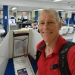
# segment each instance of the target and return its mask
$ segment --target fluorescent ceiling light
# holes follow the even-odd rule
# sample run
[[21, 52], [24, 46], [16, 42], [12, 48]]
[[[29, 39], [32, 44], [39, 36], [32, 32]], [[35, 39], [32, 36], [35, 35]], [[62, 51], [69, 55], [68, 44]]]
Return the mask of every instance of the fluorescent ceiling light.
[[40, 11], [44, 9], [35, 9], [37, 10], [33, 10], [36, 11]]
[[33, 11], [37, 11], [39, 10], [35, 10]]
[[59, 11], [65, 11], [63, 10], [56, 10]]
[[65, 11], [68, 12], [75, 12], [74, 10], [72, 11]]
[[63, 0], [53, 0], [53, 2], [56, 2], [61, 1]]
[[11, 10], [13, 10], [17, 9], [17, 7], [12, 7]]
[[38, 9], [40, 11], [44, 9]]

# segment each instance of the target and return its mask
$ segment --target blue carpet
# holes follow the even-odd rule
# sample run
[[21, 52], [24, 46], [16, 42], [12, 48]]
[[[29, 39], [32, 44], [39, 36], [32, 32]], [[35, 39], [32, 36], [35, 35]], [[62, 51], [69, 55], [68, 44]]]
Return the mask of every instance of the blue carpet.
[[32, 67], [34, 71], [35, 74], [37, 70], [37, 65], [36, 60], [34, 60], [30, 55], [28, 56], [31, 63]]
[[37, 72], [37, 68], [36, 61], [34, 59], [33, 62], [31, 64], [34, 71], [35, 74]]
[[[15, 75], [13, 62], [13, 59], [9, 59], [5, 72], [5, 74], [3, 75]], [[37, 68], [36, 61], [30, 56], [28, 56], [31, 61], [30, 61], [33, 69], [34, 71], [35, 74], [37, 70]], [[31, 58], [30, 59], [30, 57], [31, 57]]]
[[15, 75], [13, 63], [13, 59], [9, 59], [5, 72], [5, 74], [3, 75]]

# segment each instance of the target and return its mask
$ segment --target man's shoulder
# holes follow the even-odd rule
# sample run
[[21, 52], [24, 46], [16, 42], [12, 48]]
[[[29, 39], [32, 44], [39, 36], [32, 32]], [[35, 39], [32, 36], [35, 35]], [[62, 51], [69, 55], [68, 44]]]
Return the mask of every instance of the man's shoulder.
[[40, 41], [37, 45], [37, 49], [41, 48], [39, 47], [41, 46], [45, 43], [43, 39], [42, 41]]
[[72, 74], [75, 68], [75, 45], [71, 47], [68, 52], [67, 56], [69, 67], [69, 68]]
[[68, 53], [68, 57], [70, 55], [72, 55], [74, 54], [75, 56], [75, 45], [74, 45], [69, 49]]

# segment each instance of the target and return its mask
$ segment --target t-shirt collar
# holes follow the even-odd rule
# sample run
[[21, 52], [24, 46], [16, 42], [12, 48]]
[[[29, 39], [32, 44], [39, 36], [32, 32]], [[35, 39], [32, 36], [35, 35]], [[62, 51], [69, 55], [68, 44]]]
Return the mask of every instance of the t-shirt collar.
[[62, 46], [67, 40], [65, 40], [60, 34], [59, 37], [55, 46], [55, 48], [54, 48], [52, 53], [59, 53]]

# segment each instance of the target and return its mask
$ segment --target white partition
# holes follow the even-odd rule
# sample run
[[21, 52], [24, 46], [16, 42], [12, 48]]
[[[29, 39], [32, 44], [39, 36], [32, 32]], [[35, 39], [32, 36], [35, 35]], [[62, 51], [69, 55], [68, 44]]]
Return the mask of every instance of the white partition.
[[42, 38], [40, 34], [40, 32], [39, 34], [36, 30], [30, 29], [29, 38], [28, 53], [30, 53], [30, 54], [35, 60], [36, 56], [35, 57], [36, 54], [36, 47], [38, 43], [42, 40]]
[[5, 70], [8, 62], [9, 56], [9, 31], [8, 33], [1, 43], [0, 46], [0, 75], [4, 75]]
[[72, 42], [75, 42], [75, 32], [73, 38]]
[[11, 30], [9, 34], [10, 35], [9, 38], [9, 58], [12, 58], [13, 56], [13, 30]]

